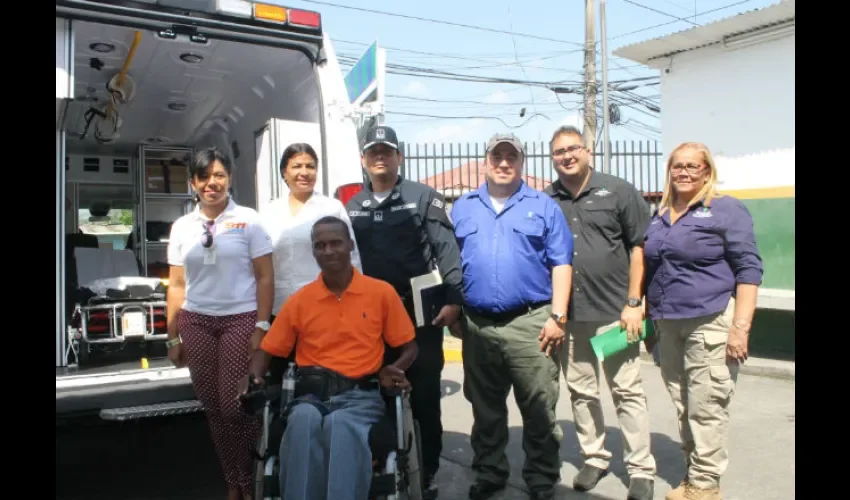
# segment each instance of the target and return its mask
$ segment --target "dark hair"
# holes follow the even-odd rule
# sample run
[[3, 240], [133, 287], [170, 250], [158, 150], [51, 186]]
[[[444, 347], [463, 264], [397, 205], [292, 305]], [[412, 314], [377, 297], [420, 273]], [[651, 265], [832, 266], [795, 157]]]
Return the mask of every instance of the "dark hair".
[[584, 140], [583, 133], [573, 126], [560, 126], [554, 133], [550, 141], [550, 150], [553, 144], [556, 139], [562, 135], [573, 135], [579, 137], [583, 144]]
[[318, 166], [318, 157], [313, 147], [306, 143], [293, 143], [288, 146], [283, 153], [280, 161], [279, 168], [282, 177], [289, 161], [296, 155], [305, 153], [311, 156]]
[[216, 161], [220, 162], [229, 176], [232, 172], [232, 164], [230, 158], [214, 146], [209, 148], [200, 150], [194, 153], [189, 169], [190, 178], [194, 178], [205, 171]]
[[311, 240], [316, 228], [321, 225], [327, 225], [336, 226], [344, 235], [346, 240], [351, 240], [351, 234], [350, 236], [348, 225], [341, 219], [337, 217], [333, 216], [323, 216], [314, 223], [311, 232]]

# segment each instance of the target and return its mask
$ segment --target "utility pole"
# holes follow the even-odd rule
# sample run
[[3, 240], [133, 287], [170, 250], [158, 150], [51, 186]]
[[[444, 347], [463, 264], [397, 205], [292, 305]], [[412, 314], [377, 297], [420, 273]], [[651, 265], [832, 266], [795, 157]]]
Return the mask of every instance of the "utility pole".
[[585, 0], [585, 62], [584, 66], [585, 74], [584, 99], [584, 124], [583, 133], [586, 147], [590, 150], [592, 156], [595, 151], [595, 142], [597, 126], [596, 87], [595, 48], [595, 28], [594, 5], [596, 0]]
[[602, 173], [610, 173], [610, 143], [609, 136], [610, 122], [609, 95], [608, 72], [607, 41], [606, 18], [606, 0], [600, 0], [600, 21], [602, 72], [603, 112], [603, 162]]

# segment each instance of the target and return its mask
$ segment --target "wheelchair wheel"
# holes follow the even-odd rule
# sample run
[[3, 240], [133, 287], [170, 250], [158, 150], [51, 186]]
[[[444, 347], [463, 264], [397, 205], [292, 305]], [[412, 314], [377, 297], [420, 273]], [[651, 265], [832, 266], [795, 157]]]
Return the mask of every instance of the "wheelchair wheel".
[[265, 465], [263, 461], [259, 460], [255, 460], [253, 488], [252, 498], [255, 500], [264, 500], [265, 496], [265, 487], [264, 469]]
[[407, 491], [399, 492], [398, 496], [399, 500], [422, 500], [423, 496], [423, 484], [424, 478], [422, 472], [422, 454], [421, 435], [418, 421], [413, 420], [413, 444], [408, 461], [407, 477], [408, 481]]
[[412, 491], [410, 496], [411, 500], [423, 500], [425, 483], [424, 482], [425, 478], [423, 474], [423, 468], [422, 441], [419, 423], [418, 421], [414, 421], [414, 435], [416, 446], [416, 453], [417, 467], [415, 472], [411, 476], [411, 487]]
[[[265, 461], [256, 461], [254, 472], [253, 500], [274, 500], [280, 498], [278, 482], [279, 478], [279, 464], [276, 457], [272, 457]], [[270, 467], [272, 469], [267, 471]]]

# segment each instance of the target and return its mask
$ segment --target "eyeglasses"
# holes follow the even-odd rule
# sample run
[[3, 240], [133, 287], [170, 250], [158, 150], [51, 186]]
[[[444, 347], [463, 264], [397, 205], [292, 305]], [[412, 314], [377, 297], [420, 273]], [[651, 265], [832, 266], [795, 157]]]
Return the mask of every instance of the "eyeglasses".
[[685, 170], [690, 174], [694, 174], [699, 172], [703, 166], [702, 164], [695, 164], [691, 163], [687, 164], [682, 164], [678, 163], [670, 166], [670, 171], [675, 173]]
[[212, 246], [214, 237], [215, 229], [215, 222], [211, 220], [203, 222], [203, 234], [201, 240], [202, 246], [205, 248], [209, 248]]
[[563, 157], [566, 153], [572, 154], [577, 152], [584, 148], [584, 146], [580, 144], [576, 144], [570, 146], [566, 148], [559, 149], [552, 152], [552, 157]]

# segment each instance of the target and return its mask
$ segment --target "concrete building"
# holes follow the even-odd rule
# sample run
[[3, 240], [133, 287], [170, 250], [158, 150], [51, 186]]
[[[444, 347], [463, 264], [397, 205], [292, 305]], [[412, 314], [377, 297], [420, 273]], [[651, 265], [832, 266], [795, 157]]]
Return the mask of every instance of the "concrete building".
[[619, 48], [613, 54], [660, 70], [662, 107], [661, 124], [663, 151], [670, 152], [683, 141], [704, 142], [712, 151], [717, 162], [721, 192], [741, 198], [753, 214], [758, 244], [765, 264], [763, 289], [759, 298], [759, 308], [794, 311], [795, 267], [795, 0], [785, 0], [762, 9], [755, 10], [662, 37]]

